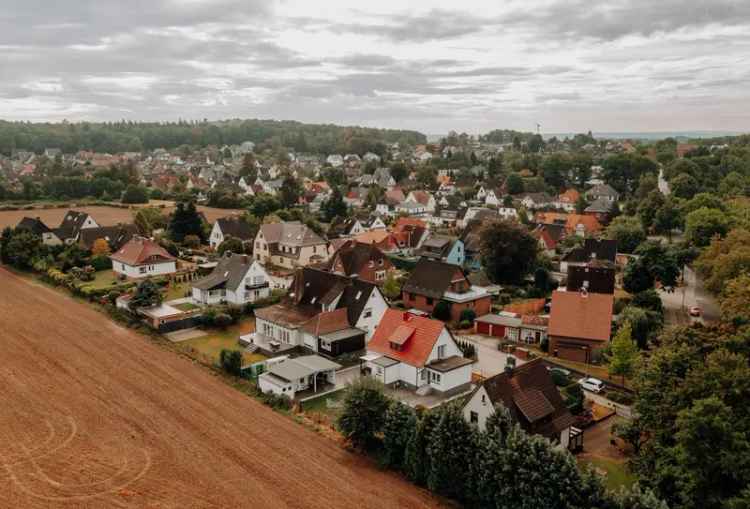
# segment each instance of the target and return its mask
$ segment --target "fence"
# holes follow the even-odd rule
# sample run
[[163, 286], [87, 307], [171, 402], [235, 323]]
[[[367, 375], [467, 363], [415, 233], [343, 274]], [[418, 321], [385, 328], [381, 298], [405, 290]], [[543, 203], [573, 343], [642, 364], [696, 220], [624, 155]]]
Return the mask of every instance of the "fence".
[[588, 391], [584, 391], [585, 398], [597, 404], [611, 409], [615, 411], [616, 415], [628, 419], [632, 419], [634, 415], [632, 407], [616, 403], [602, 396]]

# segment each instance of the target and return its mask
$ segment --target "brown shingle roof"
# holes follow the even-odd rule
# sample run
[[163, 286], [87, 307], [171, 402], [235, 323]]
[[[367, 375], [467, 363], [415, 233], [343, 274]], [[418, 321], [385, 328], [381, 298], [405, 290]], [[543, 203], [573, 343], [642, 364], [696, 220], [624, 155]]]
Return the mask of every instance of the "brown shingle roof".
[[134, 237], [128, 242], [122, 248], [110, 256], [111, 260], [134, 266], [152, 263], [161, 263], [175, 260], [175, 258], [171, 255], [165, 249], [155, 242], [149, 239], [141, 237]]
[[606, 342], [610, 339], [613, 303], [613, 294], [604, 294], [556, 291], [552, 293], [551, 309], [548, 332], [550, 336], [555, 336], [585, 339]]

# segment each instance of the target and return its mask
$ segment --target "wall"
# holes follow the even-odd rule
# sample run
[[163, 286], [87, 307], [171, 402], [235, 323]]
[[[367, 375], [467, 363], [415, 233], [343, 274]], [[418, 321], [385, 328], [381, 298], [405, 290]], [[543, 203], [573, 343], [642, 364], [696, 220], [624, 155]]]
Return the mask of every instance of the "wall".
[[172, 261], [155, 264], [151, 264], [142, 266], [146, 268], [146, 272], [142, 273], [140, 270], [140, 266], [132, 266], [124, 264], [120, 262], [113, 261], [113, 271], [131, 278], [143, 278], [153, 276], [171, 274], [176, 272], [176, 262]]
[[478, 414], [478, 419], [477, 426], [480, 431], [485, 431], [486, 421], [494, 412], [494, 408], [490, 400], [484, 387], [480, 386], [477, 391], [475, 391], [463, 409], [464, 418], [468, 422], [470, 422], [470, 413], [473, 411]]
[[555, 355], [556, 350], [558, 358], [579, 362], [591, 362], [592, 354], [602, 349], [606, 344], [606, 342], [595, 341], [577, 338], [569, 338], [549, 335], [549, 353]]
[[461, 313], [464, 309], [473, 309], [478, 317], [489, 313], [491, 309], [491, 298], [489, 295], [471, 302], [461, 303], [451, 303], [451, 321], [459, 321]]
[[430, 385], [441, 392], [448, 392], [467, 385], [471, 382], [472, 365], [467, 365], [457, 369], [447, 372], [440, 373], [441, 377], [440, 384], [431, 383]]
[[222, 243], [224, 239], [218, 221], [214, 223], [210, 236], [209, 241], [210, 247], [215, 249]]
[[[368, 342], [372, 337], [385, 312], [388, 307], [388, 305], [379, 289], [376, 286], [371, 293], [368, 302], [358, 320], [354, 327], [356, 327], [366, 331], [365, 341]], [[371, 317], [366, 317], [366, 311], [371, 309]]]

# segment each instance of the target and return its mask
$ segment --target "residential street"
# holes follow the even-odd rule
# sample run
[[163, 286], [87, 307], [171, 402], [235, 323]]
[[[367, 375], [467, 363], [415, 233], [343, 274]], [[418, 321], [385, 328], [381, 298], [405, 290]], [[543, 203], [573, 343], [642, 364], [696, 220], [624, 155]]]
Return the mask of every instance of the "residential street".
[[[658, 290], [665, 310], [665, 324], [672, 325], [686, 324], [696, 321], [712, 322], [719, 319], [719, 306], [715, 298], [705, 288], [702, 281], [692, 269], [686, 266], [684, 274], [685, 285], [670, 293], [662, 290]], [[702, 317], [689, 317], [688, 311], [692, 306], [698, 306], [702, 311]]]

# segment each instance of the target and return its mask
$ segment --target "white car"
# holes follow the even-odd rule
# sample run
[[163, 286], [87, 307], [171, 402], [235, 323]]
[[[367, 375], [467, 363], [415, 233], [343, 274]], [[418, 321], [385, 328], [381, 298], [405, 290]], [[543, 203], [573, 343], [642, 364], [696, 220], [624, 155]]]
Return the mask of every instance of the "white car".
[[602, 392], [605, 388], [605, 384], [600, 380], [595, 378], [590, 377], [588, 378], [583, 378], [578, 382], [584, 390], [587, 390], [591, 392], [598, 393]]

